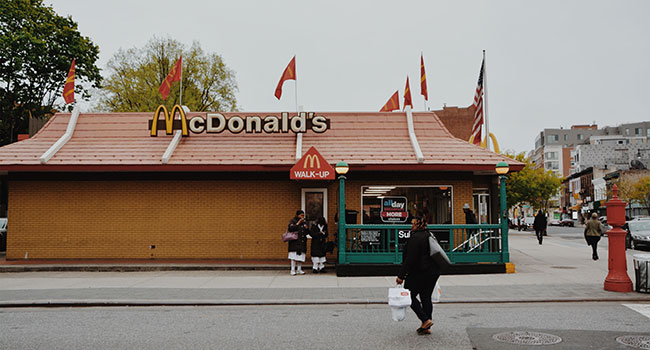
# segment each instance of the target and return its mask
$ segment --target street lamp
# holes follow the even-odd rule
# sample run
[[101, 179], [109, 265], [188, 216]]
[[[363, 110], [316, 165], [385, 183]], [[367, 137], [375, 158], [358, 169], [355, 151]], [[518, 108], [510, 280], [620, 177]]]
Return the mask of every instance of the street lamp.
[[339, 181], [339, 209], [338, 218], [339, 216], [338, 225], [338, 260], [339, 264], [343, 264], [345, 260], [345, 241], [346, 237], [345, 202], [345, 181], [346, 177], [344, 175], [348, 173], [349, 167], [347, 163], [343, 161], [339, 161], [335, 166], [335, 170], [338, 175]]
[[502, 249], [502, 258], [504, 263], [509, 262], [508, 239], [508, 216], [507, 212], [506, 189], [506, 175], [509, 170], [509, 165], [505, 161], [501, 161], [496, 164], [495, 169], [499, 176], [500, 184], [500, 201], [501, 223]]
[[336, 173], [340, 175], [345, 175], [349, 171], [349, 167], [347, 163], [343, 161], [339, 161], [335, 166]]

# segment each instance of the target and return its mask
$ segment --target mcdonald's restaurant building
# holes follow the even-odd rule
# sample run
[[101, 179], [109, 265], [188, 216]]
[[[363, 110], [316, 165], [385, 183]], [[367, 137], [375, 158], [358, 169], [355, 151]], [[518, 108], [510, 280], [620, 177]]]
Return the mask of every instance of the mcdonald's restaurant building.
[[338, 182], [332, 166], [342, 160], [350, 165], [345, 184], [347, 223], [388, 224], [405, 223], [415, 212], [424, 215], [434, 224], [464, 224], [463, 204], [468, 203], [483, 223], [497, 223], [499, 208], [495, 163], [505, 160], [515, 172], [522, 164], [454, 137], [445, 127], [435, 112], [409, 113], [205, 113], [160, 109], [153, 113], [58, 113], [33, 137], [0, 148], [0, 171], [8, 177], [7, 260], [30, 259], [206, 259], [233, 260], [282, 260], [287, 258], [287, 245], [280, 238], [297, 209], [304, 209], [310, 221], [324, 215], [330, 224], [330, 240], [336, 236], [335, 215], [338, 209]]

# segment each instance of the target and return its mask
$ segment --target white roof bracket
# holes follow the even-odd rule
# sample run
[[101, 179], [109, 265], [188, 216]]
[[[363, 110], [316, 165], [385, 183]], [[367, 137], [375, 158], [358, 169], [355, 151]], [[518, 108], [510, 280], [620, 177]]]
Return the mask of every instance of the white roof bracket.
[[163, 164], [167, 164], [172, 156], [175, 150], [180, 142], [182, 138], [182, 131], [180, 130], [176, 130], [176, 131], [173, 138], [167, 148], [162, 157], [162, 162]]
[[409, 136], [418, 163], [423, 163], [424, 159], [423, 154], [420, 147], [415, 134], [413, 120], [412, 111], [411, 106], [407, 106], [406, 109], [407, 124]]
[[80, 112], [78, 104], [76, 105], [73, 110], [67, 127], [65, 133], [60, 137], [58, 141], [51, 146], [39, 159], [41, 164], [46, 164], [66, 143], [72, 138]]
[[[296, 133], [296, 152], [295, 157], [296, 161], [300, 160], [302, 158], [302, 154], [303, 134], [301, 133]], [[302, 111], [303, 107], [301, 105], [299, 108], [298, 116], [303, 118], [303, 122], [305, 122], [306, 121], [304, 112]]]

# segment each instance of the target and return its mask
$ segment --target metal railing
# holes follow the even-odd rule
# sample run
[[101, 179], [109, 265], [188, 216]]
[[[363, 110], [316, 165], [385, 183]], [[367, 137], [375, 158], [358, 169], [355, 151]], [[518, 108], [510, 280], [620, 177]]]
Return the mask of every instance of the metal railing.
[[[446, 252], [452, 263], [506, 263], [509, 259], [508, 252], [504, 249], [501, 232], [502, 226], [497, 224], [483, 224], [479, 225], [429, 225], [428, 229], [434, 233], [442, 247]], [[410, 235], [410, 225], [345, 225], [345, 235], [344, 250], [339, 252], [339, 263], [348, 264], [362, 263], [401, 264], [403, 247]]]

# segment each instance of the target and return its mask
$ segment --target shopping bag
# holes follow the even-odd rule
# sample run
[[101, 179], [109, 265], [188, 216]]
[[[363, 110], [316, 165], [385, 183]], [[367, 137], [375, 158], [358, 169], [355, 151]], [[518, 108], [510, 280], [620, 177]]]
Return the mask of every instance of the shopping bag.
[[431, 296], [431, 299], [433, 303], [440, 303], [441, 289], [439, 282], [440, 281], [437, 281]]
[[395, 287], [389, 288], [388, 297], [388, 303], [391, 308], [392, 319], [396, 321], [400, 321], [404, 320], [406, 314], [406, 310], [411, 304], [411, 300], [410, 291], [402, 287], [402, 284]]
[[299, 239], [298, 238], [298, 232], [294, 232], [286, 231], [282, 236], [282, 241], [285, 242], [286, 242]]
[[445, 252], [440, 245], [434, 235], [430, 231], [429, 241], [430, 255], [441, 269], [448, 267], [451, 263], [448, 257]]

